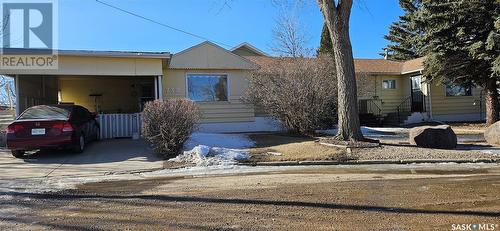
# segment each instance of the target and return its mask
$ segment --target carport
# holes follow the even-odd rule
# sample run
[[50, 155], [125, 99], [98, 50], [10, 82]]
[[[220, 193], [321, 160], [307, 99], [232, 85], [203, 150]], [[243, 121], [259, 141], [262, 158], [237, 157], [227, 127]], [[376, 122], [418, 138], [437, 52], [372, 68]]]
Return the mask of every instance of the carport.
[[25, 109], [31, 106], [43, 104], [75, 104], [84, 106], [90, 111], [98, 114], [101, 125], [101, 134], [103, 138], [126, 137], [135, 137], [140, 133], [141, 113], [144, 103], [151, 100], [163, 98], [163, 88], [162, 84], [163, 70], [170, 58], [170, 54], [165, 52], [127, 52], [105, 51], [77, 51], [59, 50], [56, 57], [58, 65], [56, 69], [20, 69], [10, 70], [0, 69], [0, 73], [15, 78], [16, 106], [16, 114], [18, 115]]

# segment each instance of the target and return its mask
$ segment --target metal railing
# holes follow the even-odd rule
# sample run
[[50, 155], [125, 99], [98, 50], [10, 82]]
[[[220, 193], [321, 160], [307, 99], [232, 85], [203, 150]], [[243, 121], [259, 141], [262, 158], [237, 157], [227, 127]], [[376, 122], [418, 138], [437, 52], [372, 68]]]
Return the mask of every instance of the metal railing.
[[396, 109], [397, 113], [398, 123], [402, 123], [403, 115], [404, 114], [410, 113], [415, 112], [425, 112], [426, 110], [426, 96], [422, 93], [420, 91], [420, 94], [407, 96], [397, 107]]
[[358, 106], [360, 115], [361, 114], [372, 114], [378, 117], [380, 117], [382, 112], [381, 108], [377, 105], [376, 101], [380, 101], [382, 100], [368, 99], [363, 99], [358, 101]]

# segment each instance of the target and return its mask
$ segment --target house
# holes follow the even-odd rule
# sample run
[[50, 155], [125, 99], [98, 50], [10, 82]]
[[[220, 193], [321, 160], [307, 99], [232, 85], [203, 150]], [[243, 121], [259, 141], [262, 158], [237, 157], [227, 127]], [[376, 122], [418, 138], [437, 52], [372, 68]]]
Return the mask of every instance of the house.
[[[386, 125], [401, 125], [434, 120], [450, 122], [457, 121], [479, 121], [484, 120], [485, 116], [484, 94], [481, 88], [465, 88], [457, 85], [449, 84], [445, 85], [425, 79], [422, 75], [424, 57], [404, 62], [393, 61], [382, 59], [354, 59], [358, 92], [357, 90], [361, 124], [379, 126], [382, 122]], [[277, 58], [255, 55], [247, 58], [265, 68], [272, 68], [272, 64]]]
[[365, 118], [371, 114], [384, 118], [384, 124], [407, 124], [433, 120], [450, 122], [467, 121], [477, 121], [484, 120], [485, 116], [484, 96], [481, 88], [468, 88], [453, 84], [442, 84], [436, 81], [427, 80], [422, 76], [424, 57], [404, 62], [399, 62], [382, 59], [355, 59], [355, 66], [358, 84], [358, 96], [361, 119]]
[[[278, 123], [267, 116], [265, 112], [242, 101], [241, 97], [246, 92], [249, 74], [273, 58], [248, 43], [244, 43], [230, 50], [225, 49], [210, 42], [204, 42], [175, 54], [164, 52], [71, 51], [65, 50], [58, 51], [58, 68], [37, 70], [31, 69], [0, 69], [0, 74], [15, 77], [16, 95], [16, 109], [18, 114], [28, 107], [39, 104], [55, 104], [60, 103], [79, 104], [98, 114], [102, 124], [101, 133], [110, 137], [128, 136], [140, 130], [140, 113], [145, 102], [156, 99], [188, 98], [198, 103], [203, 112], [203, 118], [200, 129], [204, 131], [229, 132], [267, 131], [279, 129]], [[432, 119], [446, 121], [469, 121], [482, 119], [482, 95], [480, 89], [469, 89], [453, 86], [441, 86], [423, 81], [421, 75], [423, 59], [419, 59], [403, 62], [397, 62], [380, 59], [356, 59], [355, 64], [357, 73], [360, 111], [365, 115], [384, 117], [387, 122], [406, 123]]]

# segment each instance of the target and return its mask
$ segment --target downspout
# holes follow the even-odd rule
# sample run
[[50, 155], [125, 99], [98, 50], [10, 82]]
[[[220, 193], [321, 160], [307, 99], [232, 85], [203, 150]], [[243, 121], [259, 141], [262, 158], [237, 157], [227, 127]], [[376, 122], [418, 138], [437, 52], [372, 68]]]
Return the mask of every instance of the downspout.
[[[431, 91], [432, 85], [429, 81], [429, 83], [427, 83], [427, 91], [429, 92], [427, 92], [429, 100], [429, 119], [431, 120], [435, 120], [433, 119], [432, 102], [432, 96]], [[419, 72], [422, 74], [422, 71]]]

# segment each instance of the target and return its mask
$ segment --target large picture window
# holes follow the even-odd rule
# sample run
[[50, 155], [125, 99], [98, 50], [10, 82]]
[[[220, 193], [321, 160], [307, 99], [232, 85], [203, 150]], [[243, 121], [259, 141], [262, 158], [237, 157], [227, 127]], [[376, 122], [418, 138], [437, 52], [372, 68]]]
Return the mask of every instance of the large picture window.
[[203, 74], [188, 74], [187, 78], [188, 92], [188, 98], [194, 101], [201, 102], [209, 102], [224, 101], [228, 101], [227, 75]]
[[447, 84], [446, 87], [446, 96], [452, 96], [450, 97], [457, 96], [471, 96], [472, 94], [472, 92], [471, 87], [464, 87], [459, 85], [453, 84]]

